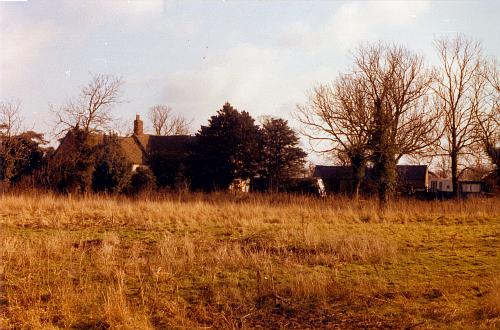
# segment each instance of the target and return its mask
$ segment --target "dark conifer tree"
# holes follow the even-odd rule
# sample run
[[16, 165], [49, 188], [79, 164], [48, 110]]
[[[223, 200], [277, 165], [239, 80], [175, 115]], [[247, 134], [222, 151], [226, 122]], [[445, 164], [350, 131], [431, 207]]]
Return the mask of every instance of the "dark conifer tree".
[[92, 182], [92, 187], [95, 192], [121, 192], [129, 183], [130, 179], [131, 165], [127, 160], [123, 150], [119, 143], [118, 137], [114, 135], [109, 136], [105, 135], [102, 144], [98, 146], [96, 161]]
[[232, 181], [237, 178], [244, 179], [253, 178], [257, 172], [259, 164], [259, 129], [248, 112], [235, 110], [229, 103], [225, 103], [222, 109], [209, 119], [209, 126], [202, 126], [197, 135], [197, 142], [193, 147], [190, 162], [191, 183], [193, 190], [201, 189], [208, 191], [228, 188]]
[[150, 167], [156, 178], [157, 187], [175, 189], [186, 185], [186, 169], [184, 157], [172, 157], [170, 154], [159, 151], [150, 155], [149, 162]]
[[91, 191], [92, 187], [92, 182], [95, 165], [97, 150], [96, 144], [92, 142], [91, 135], [87, 132], [77, 127], [68, 132], [64, 139], [70, 139], [72, 142], [67, 144], [69, 147], [63, 151], [57, 152], [54, 155], [52, 161], [51, 181], [55, 189], [62, 192], [86, 193]]
[[43, 137], [43, 134], [31, 131], [27, 131], [13, 136], [0, 136], [0, 180], [10, 183], [15, 185], [24, 178], [33, 175], [42, 165], [42, 161], [44, 154], [44, 148], [42, 147], [46, 142]]
[[153, 173], [149, 168], [145, 167], [139, 167], [136, 171], [131, 177], [130, 184], [127, 189], [128, 193], [133, 194], [137, 194], [146, 192], [150, 192], [156, 188], [156, 179]]
[[287, 181], [298, 174], [303, 170], [306, 154], [298, 145], [299, 139], [296, 133], [288, 126], [288, 121], [281, 119], [270, 119], [265, 121], [261, 130], [262, 138], [262, 169], [262, 176], [266, 179], [268, 188], [273, 191], [277, 191], [281, 189]]

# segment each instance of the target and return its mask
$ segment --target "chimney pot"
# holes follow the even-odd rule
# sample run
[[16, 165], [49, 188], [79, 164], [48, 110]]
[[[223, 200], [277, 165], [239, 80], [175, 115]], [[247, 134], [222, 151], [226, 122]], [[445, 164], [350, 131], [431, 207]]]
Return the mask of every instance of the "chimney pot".
[[136, 118], [134, 121], [134, 134], [137, 135], [142, 135], [143, 133], [143, 122], [140, 118], [140, 115], [138, 114], [136, 114]]

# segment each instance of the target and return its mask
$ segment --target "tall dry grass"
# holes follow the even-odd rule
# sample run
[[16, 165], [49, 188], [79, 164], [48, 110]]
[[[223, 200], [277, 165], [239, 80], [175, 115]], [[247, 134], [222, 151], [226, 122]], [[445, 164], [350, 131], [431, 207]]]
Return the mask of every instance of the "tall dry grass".
[[[2, 325], [6, 327], [49, 328], [124, 328], [131, 329], [212, 327], [216, 328], [293, 327], [321, 327], [331, 325], [346, 327], [369, 327], [410, 326], [422, 322], [431, 326], [446, 317], [457, 324], [489, 324], [497, 319], [495, 288], [487, 294], [467, 300], [467, 306], [453, 313], [461, 303], [460, 296], [474, 285], [483, 290], [490, 287], [498, 265], [498, 258], [493, 252], [498, 249], [500, 206], [496, 199], [474, 199], [462, 201], [425, 202], [410, 200], [397, 200], [381, 213], [376, 202], [369, 200], [356, 202], [343, 198], [318, 199], [283, 195], [176, 195], [150, 196], [146, 199], [98, 196], [59, 196], [48, 194], [28, 194], [0, 196], [0, 252], [7, 303], [2, 308]], [[447, 261], [455, 254], [468, 253], [472, 245], [472, 251], [488, 252], [475, 269], [458, 260], [456, 266]], [[445, 278], [465, 271], [470, 275], [456, 278], [456, 287], [446, 286]], [[428, 311], [429, 303], [437, 306]]]

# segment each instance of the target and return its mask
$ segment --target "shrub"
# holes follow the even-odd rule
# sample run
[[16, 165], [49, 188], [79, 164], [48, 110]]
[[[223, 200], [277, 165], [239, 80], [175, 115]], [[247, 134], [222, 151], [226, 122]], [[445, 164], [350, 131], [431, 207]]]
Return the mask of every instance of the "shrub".
[[164, 153], [159, 152], [151, 155], [149, 162], [151, 170], [156, 178], [156, 183], [159, 188], [163, 188], [178, 189], [179, 187], [186, 186], [187, 179], [186, 175], [186, 171], [184, 163], [184, 159], [173, 157], [169, 155]]
[[116, 136], [105, 136], [102, 144], [99, 146], [99, 150], [96, 157], [95, 169], [93, 174], [92, 185], [94, 191], [98, 192], [102, 191], [107, 192], [121, 192], [129, 183], [131, 175], [131, 165], [127, 160], [122, 148], [120, 147], [118, 139]]
[[85, 193], [90, 191], [92, 187], [92, 180], [95, 167], [96, 151], [96, 143], [93, 142], [89, 133], [78, 129], [74, 129], [68, 133], [61, 143], [64, 144], [64, 148], [59, 148], [48, 161], [50, 165], [49, 174], [52, 186], [55, 190], [66, 193], [72, 192], [77, 193]]
[[153, 191], [156, 187], [156, 179], [153, 173], [149, 168], [145, 167], [138, 167], [135, 173], [132, 175], [128, 189], [129, 194], [137, 194], [142, 192]]

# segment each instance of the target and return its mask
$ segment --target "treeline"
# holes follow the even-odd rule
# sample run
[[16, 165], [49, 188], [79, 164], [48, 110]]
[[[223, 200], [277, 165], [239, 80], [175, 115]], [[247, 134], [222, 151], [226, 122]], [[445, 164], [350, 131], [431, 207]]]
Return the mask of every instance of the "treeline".
[[[484, 55], [480, 43], [461, 35], [436, 40], [434, 45], [439, 61], [435, 66], [428, 65], [424, 56], [403, 46], [381, 42], [361, 45], [353, 53], [353, 65], [331, 82], [317, 85], [309, 95], [308, 102], [297, 107], [296, 117], [301, 124], [301, 133], [308, 138], [316, 150], [326, 154], [338, 163], [353, 166], [355, 175], [353, 191], [358, 195], [367, 167], [371, 168], [372, 180], [377, 183], [379, 199], [385, 203], [394, 193], [396, 182], [396, 165], [402, 159], [435, 164], [437, 158], [442, 165], [442, 174], [451, 173], [454, 194], [458, 194], [458, 181], [466, 171], [476, 166], [492, 165], [500, 178], [500, 74], [498, 60]], [[45, 148], [43, 136], [34, 132], [19, 132], [18, 103], [3, 102], [0, 115], [0, 178], [6, 185], [18, 185], [23, 181], [61, 191], [90, 191], [133, 192], [154, 187], [175, 189], [183, 185], [193, 190], [210, 191], [229, 188], [235, 179], [261, 181], [265, 190], [284, 190], [288, 182], [303, 170], [305, 153], [298, 145], [298, 136], [283, 119], [267, 119], [260, 127], [246, 111], [240, 112], [226, 103], [197, 133], [184, 157], [173, 160], [160, 153], [149, 155], [149, 169], [142, 168], [133, 174], [125, 170], [131, 164], [125, 164], [114, 131], [120, 131], [112, 114], [113, 108], [121, 102], [122, 79], [108, 75], [97, 75], [82, 88], [81, 93], [58, 108], [51, 109], [56, 116], [55, 131], [60, 138], [70, 132], [80, 140], [77, 149], [61, 158], [50, 148]], [[175, 116], [168, 104], [151, 107], [149, 114], [153, 131], [159, 135], [187, 134], [190, 122], [181, 116]], [[89, 142], [94, 134], [107, 133], [100, 143]]]
[[396, 184], [396, 165], [403, 158], [426, 163], [441, 159], [445, 165], [444, 174], [451, 172], [454, 196], [458, 195], [458, 181], [466, 170], [488, 162], [497, 168], [497, 177], [500, 177], [500, 81], [498, 60], [484, 56], [480, 43], [462, 35], [437, 39], [434, 44], [439, 62], [434, 66], [427, 65], [423, 55], [400, 45], [385, 43], [364, 44], [353, 51], [353, 65], [330, 83], [317, 85], [310, 94], [308, 103], [299, 106], [297, 116], [303, 127], [303, 132], [316, 147], [318, 151], [333, 155], [339, 162], [353, 166], [355, 174], [354, 191], [358, 192], [367, 166], [372, 168], [373, 178], [378, 186], [378, 194], [381, 201], [385, 202], [393, 195]]
[[[199, 131], [185, 146], [181, 146], [181, 154], [173, 156], [160, 149], [148, 155], [147, 167], [142, 165], [133, 171], [131, 165], [120, 142], [120, 138], [116, 133], [102, 134], [77, 124], [65, 130], [61, 143], [65, 146], [56, 150], [44, 147], [45, 142], [41, 136], [31, 132], [10, 135], [3, 133], [1, 143], [2, 147], [10, 146], [9, 152], [1, 152], [1, 178], [5, 185], [17, 187], [36, 187], [53, 190], [64, 193], [77, 193], [100, 192], [133, 194], [156, 189], [208, 191], [225, 190], [238, 179], [244, 181], [257, 178], [261, 185], [259, 189], [269, 191], [280, 191], [293, 179], [303, 174], [306, 154], [299, 146], [299, 137], [288, 125], [287, 121], [279, 118], [266, 118], [260, 127], [247, 111], [240, 112], [227, 103], [210, 119], [207, 126], [202, 126]], [[1, 108], [6, 109], [9, 105], [4, 103]], [[22, 144], [15, 142], [21, 140]]]

